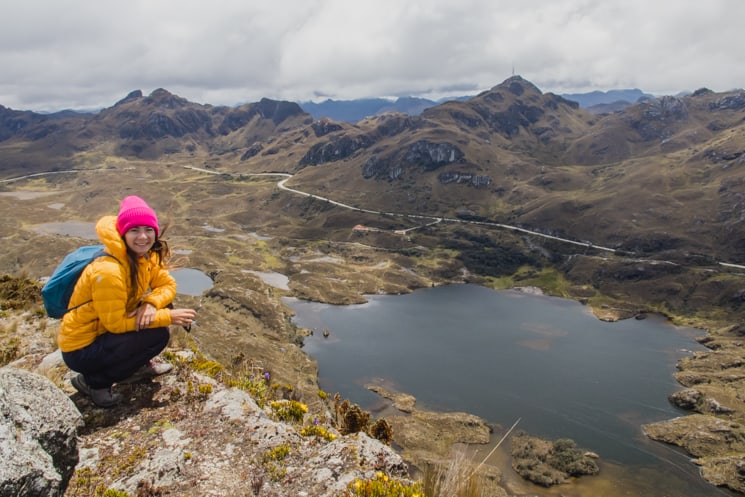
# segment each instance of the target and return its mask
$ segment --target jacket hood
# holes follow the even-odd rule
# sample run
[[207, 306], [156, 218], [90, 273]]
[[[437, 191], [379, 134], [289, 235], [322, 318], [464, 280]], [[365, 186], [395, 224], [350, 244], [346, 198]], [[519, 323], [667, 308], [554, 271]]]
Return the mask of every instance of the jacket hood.
[[107, 251], [121, 262], [127, 260], [126, 250], [126, 246], [125, 242], [119, 234], [116, 225], [116, 216], [104, 216], [96, 223], [96, 231], [99, 239], [105, 246]]

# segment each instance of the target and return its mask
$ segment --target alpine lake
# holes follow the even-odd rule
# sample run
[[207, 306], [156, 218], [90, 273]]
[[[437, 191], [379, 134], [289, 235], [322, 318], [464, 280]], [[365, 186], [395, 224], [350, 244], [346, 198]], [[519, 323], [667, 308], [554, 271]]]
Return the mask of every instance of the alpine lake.
[[336, 392], [380, 418], [391, 409], [389, 402], [367, 388], [370, 384], [415, 396], [417, 407], [440, 412], [466, 412], [481, 417], [495, 427], [491, 446], [476, 449], [475, 461], [479, 462], [518, 419], [517, 429], [545, 439], [572, 438], [580, 448], [599, 454], [600, 475], [580, 477], [570, 484], [547, 489], [522, 480], [510, 467], [509, 437], [486, 462], [501, 468], [504, 486], [514, 495], [613, 496], [644, 495], [648, 497], [678, 496], [697, 497], [730, 494], [705, 482], [688, 456], [680, 450], [648, 439], [642, 432], [642, 425], [686, 415], [667, 401], [668, 395], [682, 388], [673, 377], [677, 360], [705, 347], [694, 341], [700, 330], [675, 327], [659, 316], [610, 322], [598, 320], [587, 307], [575, 301], [517, 291], [496, 291], [477, 285], [459, 284], [420, 290], [404, 295], [372, 295], [364, 305], [336, 306], [285, 298], [285, 302], [296, 312], [295, 325], [314, 331], [305, 341], [304, 350], [318, 361], [320, 388], [332, 394]]

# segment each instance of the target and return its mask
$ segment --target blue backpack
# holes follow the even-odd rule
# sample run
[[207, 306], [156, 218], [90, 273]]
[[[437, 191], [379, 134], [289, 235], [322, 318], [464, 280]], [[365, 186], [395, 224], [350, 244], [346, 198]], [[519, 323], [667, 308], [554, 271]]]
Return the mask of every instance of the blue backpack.
[[69, 302], [76, 284], [85, 267], [96, 258], [103, 256], [113, 257], [112, 255], [105, 253], [103, 245], [93, 245], [80, 247], [67, 255], [57, 267], [41, 291], [46, 311], [49, 317], [56, 318], [61, 318], [69, 311], [74, 309], [68, 309]]

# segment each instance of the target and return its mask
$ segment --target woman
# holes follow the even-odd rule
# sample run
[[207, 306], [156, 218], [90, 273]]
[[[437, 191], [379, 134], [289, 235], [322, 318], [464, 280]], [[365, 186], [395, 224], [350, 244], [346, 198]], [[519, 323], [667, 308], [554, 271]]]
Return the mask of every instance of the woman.
[[156, 214], [142, 198], [129, 196], [123, 199], [118, 216], [105, 216], [98, 221], [96, 230], [108, 256], [99, 257], [88, 265], [79, 278], [70, 301], [70, 311], [64, 315], [58, 337], [58, 343], [64, 361], [70, 369], [79, 373], [70, 382], [81, 393], [90, 397], [94, 404], [103, 407], [112, 407], [121, 400], [121, 395], [112, 392], [112, 384], [160, 375], [170, 371], [172, 365], [150, 361], [166, 347], [170, 338], [168, 325], [190, 326], [196, 315], [193, 309], [169, 309], [176, 293], [176, 282], [164, 266], [170, 255], [167, 243], [159, 238], [160, 231]]

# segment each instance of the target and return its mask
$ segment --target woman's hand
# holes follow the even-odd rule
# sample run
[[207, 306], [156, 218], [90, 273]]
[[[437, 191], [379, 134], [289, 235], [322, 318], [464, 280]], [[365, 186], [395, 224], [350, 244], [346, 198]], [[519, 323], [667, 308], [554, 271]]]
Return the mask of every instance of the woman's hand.
[[196, 316], [196, 311], [192, 309], [171, 309], [170, 313], [171, 315], [171, 323], [174, 325], [188, 327], [192, 324]]
[[151, 303], [142, 303], [130, 316], [135, 316], [135, 330], [138, 331], [144, 329], [150, 328], [154, 320], [157, 310]]

